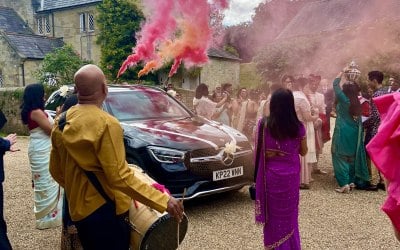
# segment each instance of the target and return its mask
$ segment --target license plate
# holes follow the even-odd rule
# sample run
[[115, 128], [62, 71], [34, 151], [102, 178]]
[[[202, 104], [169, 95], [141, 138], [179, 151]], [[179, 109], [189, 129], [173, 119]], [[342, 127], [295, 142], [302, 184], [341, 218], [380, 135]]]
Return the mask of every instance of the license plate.
[[242, 176], [243, 174], [243, 166], [239, 166], [241, 167], [238, 167], [227, 169], [217, 171], [213, 171], [213, 181], [217, 181], [225, 179], [233, 178], [238, 176]]

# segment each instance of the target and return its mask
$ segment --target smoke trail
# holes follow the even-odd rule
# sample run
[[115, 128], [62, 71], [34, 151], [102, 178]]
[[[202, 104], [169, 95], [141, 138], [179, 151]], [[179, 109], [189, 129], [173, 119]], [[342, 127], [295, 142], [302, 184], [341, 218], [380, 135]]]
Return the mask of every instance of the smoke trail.
[[165, 63], [173, 60], [173, 64], [168, 76], [174, 75], [182, 61], [187, 68], [196, 65], [202, 65], [208, 61], [207, 51], [211, 43], [212, 30], [209, 24], [211, 6], [220, 9], [229, 7], [227, 0], [214, 0], [211, 4], [204, 0], [147, 0], [144, 3], [150, 14], [139, 35], [137, 46], [133, 48], [133, 52], [123, 63], [118, 73], [118, 77], [126, 71], [128, 67], [136, 66], [139, 62], [143, 62], [147, 65], [139, 72], [139, 77], [161, 67]]

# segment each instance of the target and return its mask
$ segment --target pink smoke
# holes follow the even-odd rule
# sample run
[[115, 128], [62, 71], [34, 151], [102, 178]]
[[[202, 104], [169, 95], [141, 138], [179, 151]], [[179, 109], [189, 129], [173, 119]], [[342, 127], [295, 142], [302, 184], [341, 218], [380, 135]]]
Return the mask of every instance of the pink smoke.
[[[210, 14], [210, 4], [205, 0], [148, 0], [143, 2], [149, 10], [150, 14], [139, 35], [137, 46], [133, 50], [133, 54], [129, 55], [122, 65], [118, 73], [118, 77], [125, 72], [128, 67], [136, 66], [140, 61], [146, 64], [144, 68], [140, 71], [140, 75], [146, 74], [152, 70], [160, 68], [163, 64], [173, 60], [173, 65], [169, 73], [170, 77], [175, 74], [179, 66], [182, 62], [188, 67], [205, 64], [208, 60], [207, 51], [210, 45], [212, 34], [212, 30], [209, 24]], [[212, 4], [212, 8], [227, 8], [228, 4], [227, 0], [214, 0]]]

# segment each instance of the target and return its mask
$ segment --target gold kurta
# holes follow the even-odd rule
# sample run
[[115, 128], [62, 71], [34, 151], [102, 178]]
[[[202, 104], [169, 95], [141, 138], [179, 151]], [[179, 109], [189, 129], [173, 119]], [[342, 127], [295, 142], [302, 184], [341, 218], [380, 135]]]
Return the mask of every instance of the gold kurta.
[[123, 132], [118, 120], [94, 105], [76, 105], [67, 111], [67, 123], [62, 133], [58, 128], [58, 121], [53, 129], [51, 138], [52, 142], [52, 147], [50, 159], [50, 172], [53, 177], [65, 190], [69, 204], [70, 213], [72, 220], [77, 221], [85, 218], [105, 203], [104, 199], [87, 178], [84, 170], [94, 172], [108, 196], [115, 201], [117, 214], [121, 214], [129, 210], [132, 198], [163, 213], [166, 209], [169, 196], [164, 194], [140, 180], [134, 175], [134, 171], [128, 167], [125, 157], [125, 150], [123, 142]]

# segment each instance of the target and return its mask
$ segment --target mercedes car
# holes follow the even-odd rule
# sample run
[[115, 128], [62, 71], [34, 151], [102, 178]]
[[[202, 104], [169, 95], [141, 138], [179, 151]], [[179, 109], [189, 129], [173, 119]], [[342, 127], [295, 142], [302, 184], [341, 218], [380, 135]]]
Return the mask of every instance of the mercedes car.
[[[118, 86], [108, 86], [108, 95], [103, 104], [103, 109], [118, 119], [124, 131], [124, 141], [126, 152], [126, 159], [128, 163], [136, 165], [156, 181], [166, 187], [174, 197], [187, 200], [202, 196], [238, 189], [253, 182], [254, 175], [253, 152], [252, 146], [247, 137], [238, 131], [228, 126], [196, 115], [183, 104], [161, 89], [156, 87], [141, 85]], [[52, 93], [46, 103], [46, 109], [54, 110], [67, 95], [59, 90]], [[69, 92], [73, 91], [73, 87], [69, 86]]]

